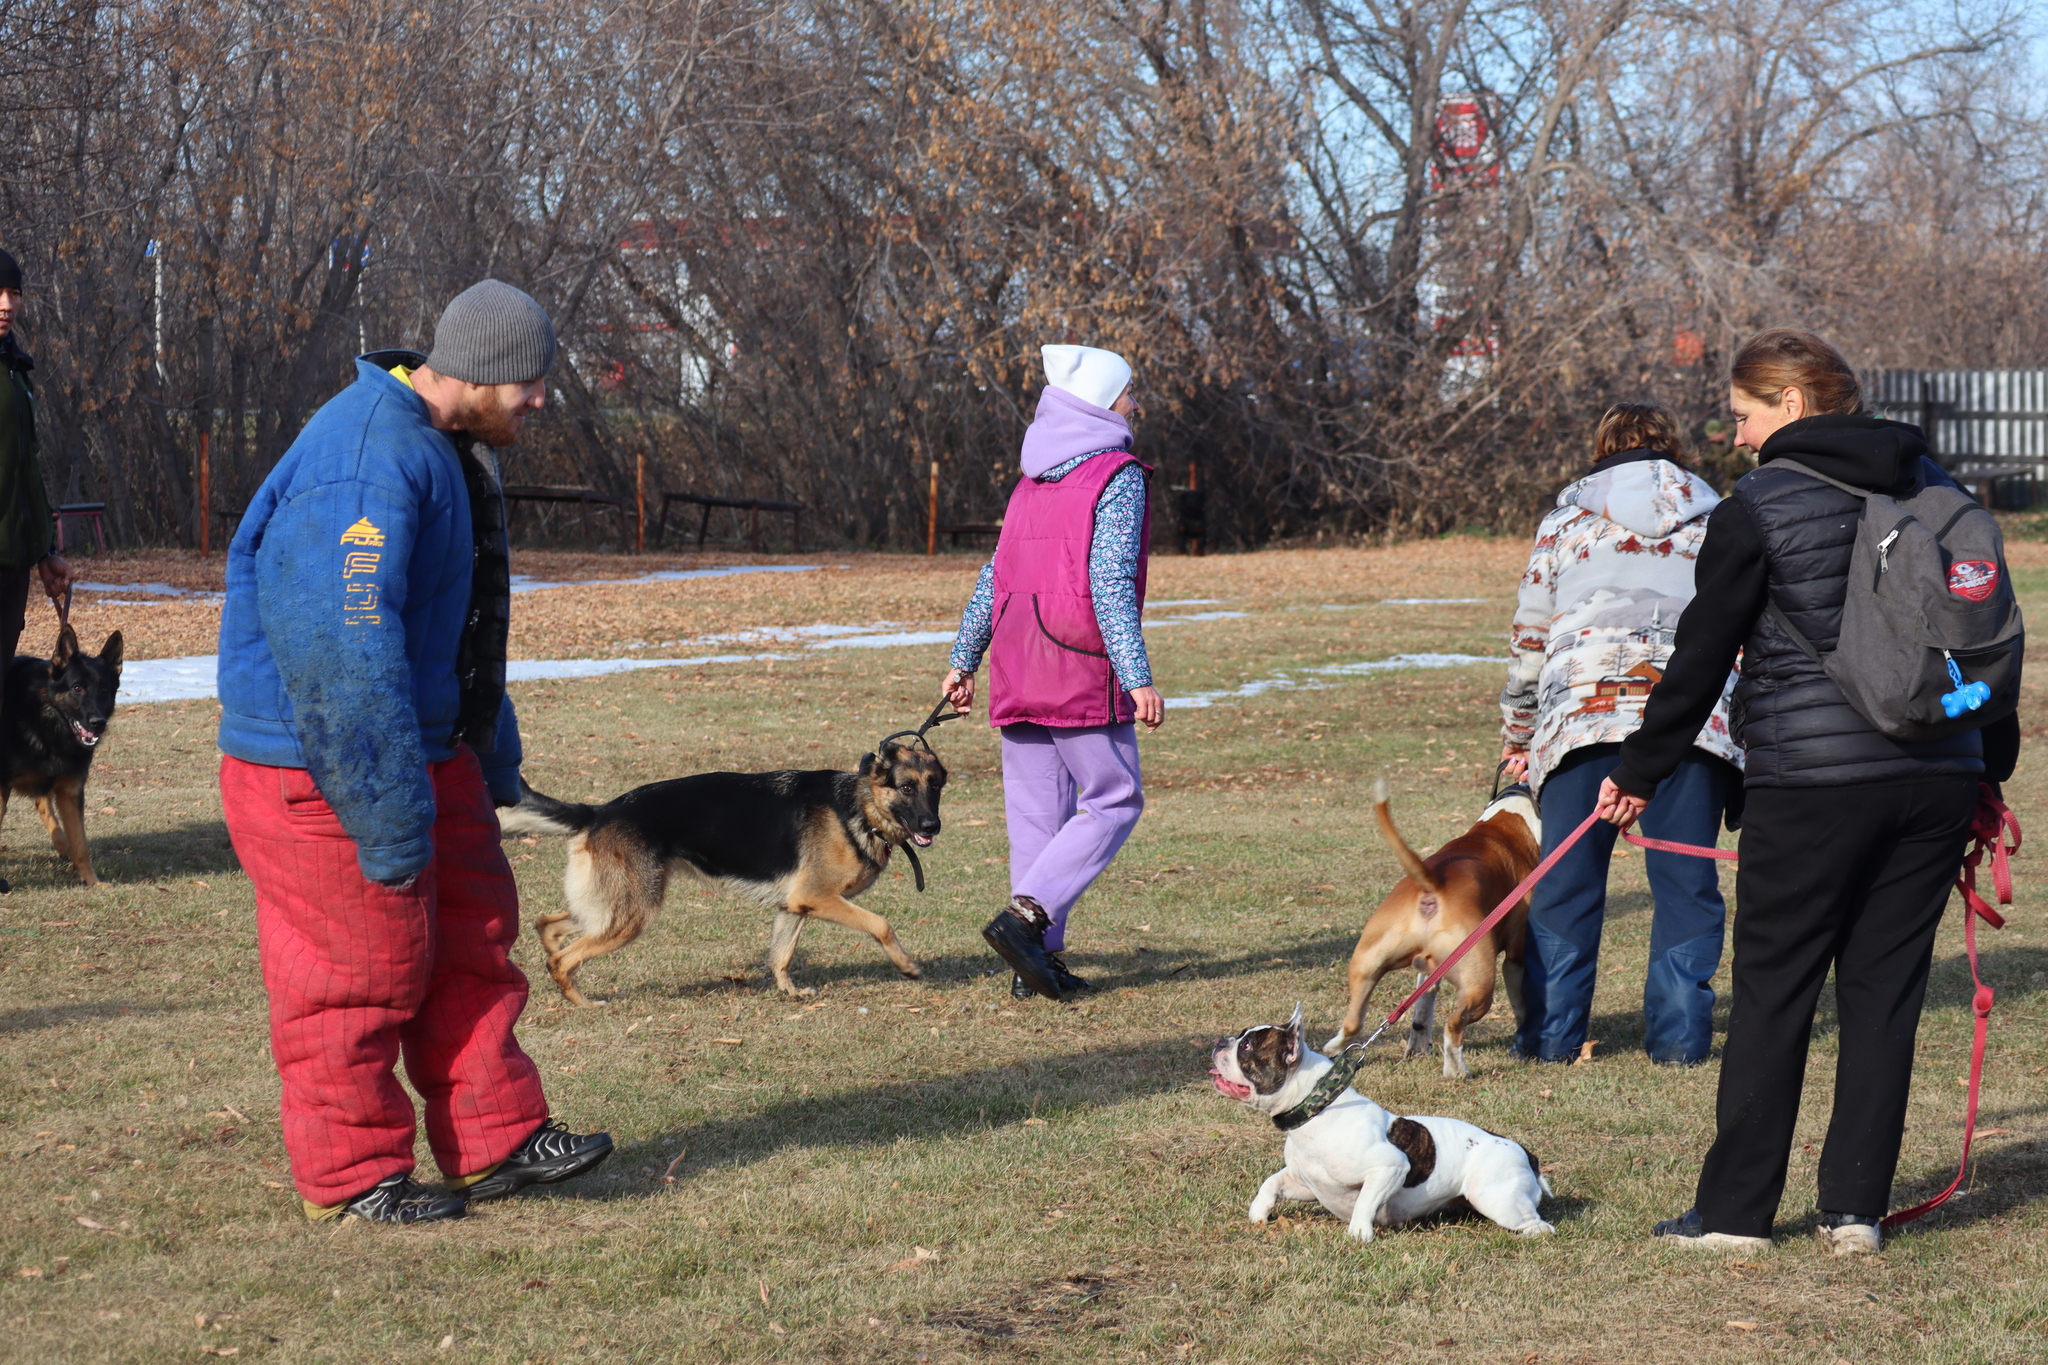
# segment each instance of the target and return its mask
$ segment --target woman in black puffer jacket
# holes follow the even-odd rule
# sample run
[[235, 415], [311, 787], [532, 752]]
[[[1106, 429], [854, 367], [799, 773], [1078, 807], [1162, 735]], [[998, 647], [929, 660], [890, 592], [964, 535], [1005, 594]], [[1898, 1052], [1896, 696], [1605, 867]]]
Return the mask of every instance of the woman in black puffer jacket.
[[1754, 336], [1736, 356], [1730, 389], [1739, 443], [1759, 451], [1759, 464], [1711, 514], [1695, 571], [1696, 597], [1681, 618], [1670, 662], [1601, 794], [1600, 813], [1625, 829], [1691, 745], [1741, 651], [1738, 740], [1746, 746], [1745, 798], [1733, 935], [1732, 1002], [1719, 1086], [1717, 1138], [1703, 1165], [1694, 1210], [1657, 1226], [1655, 1236], [1686, 1246], [1766, 1246], [1785, 1181], [1818, 993], [1834, 968], [1840, 1041], [1834, 1110], [1819, 1168], [1820, 1236], [1842, 1255], [1877, 1251], [1903, 1133], [1914, 1046], [1936, 930], [1964, 852], [1980, 785], [2009, 778], [2020, 742], [2016, 716], [1947, 739], [1911, 744], [1886, 737], [1853, 709], [1827, 675], [1764, 611], [1771, 600], [1823, 654], [1837, 641], [1861, 499], [1773, 462], [1788, 458], [1848, 484], [1899, 495], [1926, 481], [1952, 482], [1930, 458], [1919, 428], [1866, 416], [1858, 383], [1838, 351], [1812, 334], [1782, 328]]

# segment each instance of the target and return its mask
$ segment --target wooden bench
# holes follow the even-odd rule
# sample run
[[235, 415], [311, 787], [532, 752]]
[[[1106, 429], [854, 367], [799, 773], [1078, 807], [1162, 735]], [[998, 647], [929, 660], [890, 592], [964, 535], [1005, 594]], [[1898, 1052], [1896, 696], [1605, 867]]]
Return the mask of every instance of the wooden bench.
[[954, 547], [959, 547], [964, 539], [998, 538], [1002, 529], [1002, 522], [988, 522], [949, 524], [941, 524], [936, 527], [937, 532], [947, 536]]
[[104, 502], [62, 504], [53, 510], [56, 552], [61, 556], [65, 549], [65, 526], [68, 519], [84, 519], [90, 522], [94, 535], [98, 554], [104, 554], [106, 550], [103, 523], [106, 506]]
[[508, 533], [512, 503], [520, 502], [578, 504], [586, 548], [591, 546], [593, 538], [589, 513], [593, 505], [613, 508], [620, 514], [622, 531], [630, 535], [625, 502], [586, 486], [506, 485], [502, 491], [507, 504]]
[[760, 541], [760, 513], [765, 512], [777, 514], [788, 513], [792, 518], [792, 551], [801, 553], [801, 514], [804, 509], [802, 503], [755, 498], [732, 498], [690, 493], [663, 493], [657, 528], [657, 539], [665, 537], [670, 508], [675, 503], [700, 506], [701, 512], [697, 548], [702, 550], [708, 531], [708, 521], [713, 509], [722, 508], [749, 512], [748, 540], [751, 553], [758, 553]]

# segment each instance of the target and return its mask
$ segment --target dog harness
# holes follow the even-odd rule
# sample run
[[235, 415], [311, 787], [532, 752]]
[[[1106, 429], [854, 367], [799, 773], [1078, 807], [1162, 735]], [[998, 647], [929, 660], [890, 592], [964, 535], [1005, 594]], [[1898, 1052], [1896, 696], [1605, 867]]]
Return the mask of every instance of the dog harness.
[[1322, 1113], [1349, 1087], [1352, 1079], [1365, 1061], [1364, 1047], [1352, 1047], [1332, 1061], [1332, 1065], [1318, 1081], [1307, 1097], [1294, 1107], [1272, 1116], [1272, 1122], [1283, 1131], [1291, 1131], [1304, 1125]]

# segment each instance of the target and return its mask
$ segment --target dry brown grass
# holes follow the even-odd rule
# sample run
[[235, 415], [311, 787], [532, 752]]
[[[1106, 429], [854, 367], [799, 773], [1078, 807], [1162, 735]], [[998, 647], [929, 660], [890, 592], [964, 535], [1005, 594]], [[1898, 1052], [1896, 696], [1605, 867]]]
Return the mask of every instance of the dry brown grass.
[[[155, 1361], [233, 1350], [241, 1360], [1123, 1360], [1492, 1362], [2036, 1361], [2048, 1343], [2044, 991], [2038, 859], [2023, 856], [2016, 926], [1984, 945], [1999, 1001], [1972, 1192], [1873, 1262], [1833, 1261], [1804, 1236], [1833, 1065], [1832, 1018], [1823, 1010], [1777, 1250], [1746, 1263], [1668, 1251], [1644, 1240], [1648, 1222], [1683, 1209], [1709, 1132], [1715, 1071], [1652, 1068], [1637, 1050], [1649, 913], [1640, 859], [1618, 858], [1591, 1065], [1541, 1069], [1509, 1059], [1500, 1021], [1477, 1026], [1466, 1084], [1379, 1054], [1360, 1083], [1396, 1111], [1459, 1114], [1527, 1141], [1556, 1181], [1558, 1238], [1527, 1244], [1475, 1219], [1446, 1218], [1359, 1246], [1315, 1209], [1254, 1229], [1242, 1212], [1280, 1147], [1273, 1129], [1207, 1090], [1201, 1049], [1218, 1034], [1284, 1015], [1298, 998], [1325, 1033], [1343, 1002], [1341, 959], [1395, 869], [1363, 817], [1372, 777], [1391, 771], [1403, 830], [1430, 847], [1470, 821], [1492, 761], [1494, 668], [1380, 675], [1172, 713], [1145, 749], [1151, 805], [1130, 846], [1075, 916], [1073, 964], [1106, 988], [1083, 1006], [1013, 1005], [976, 931], [1005, 891], [994, 739], [982, 725], [947, 726], [938, 745], [955, 772], [927, 896], [891, 877], [863, 900], [892, 919], [927, 979], [902, 982], [865, 940], [824, 926], [807, 933], [796, 972], [820, 997], [791, 1003], [761, 989], [765, 917], [736, 901], [678, 891], [647, 938], [584, 973], [606, 1008], [570, 1010], [542, 982], [521, 1028], [562, 1116], [616, 1134], [621, 1151], [595, 1178], [431, 1230], [306, 1226], [288, 1189], [246, 883], [220, 831], [208, 703], [134, 707], [119, 718], [90, 802], [104, 891], [78, 891], [18, 811], [0, 865], [19, 885], [0, 905], [8, 1005], [0, 1011], [0, 1306], [8, 1359]], [[535, 784], [573, 798], [702, 768], [842, 764], [928, 706], [945, 650], [927, 645], [517, 688]], [[1463, 539], [1392, 549], [1158, 561], [1155, 598], [1225, 597], [1252, 616], [1155, 630], [1154, 659], [1169, 696], [1412, 649], [1497, 652], [1522, 547]], [[853, 561], [853, 571], [684, 583], [662, 610], [705, 632], [732, 622], [946, 618], [976, 562]], [[1938, 1188], [1954, 1163], [1970, 1022], [1958, 934], [1941, 940], [1899, 1195]], [[558, 900], [561, 848], [512, 844], [529, 916]], [[2048, 554], [2027, 545], [2013, 555], [2029, 605], [2048, 604]], [[1478, 605], [1288, 611], [1411, 596], [1486, 598]], [[2039, 823], [2043, 783], [2024, 766], [2011, 791], [2023, 822]]]

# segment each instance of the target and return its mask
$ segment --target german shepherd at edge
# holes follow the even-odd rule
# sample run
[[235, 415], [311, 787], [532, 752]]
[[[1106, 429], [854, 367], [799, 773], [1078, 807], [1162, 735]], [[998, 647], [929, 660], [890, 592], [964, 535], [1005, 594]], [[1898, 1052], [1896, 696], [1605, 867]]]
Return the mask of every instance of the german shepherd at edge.
[[50, 659], [18, 655], [7, 664], [4, 680], [4, 726], [0, 726], [0, 765], [4, 765], [4, 781], [0, 781], [0, 822], [4, 820], [10, 796], [30, 796], [57, 852], [68, 858], [85, 886], [100, 885], [92, 866], [84, 823], [84, 795], [90, 768], [113, 711], [121, 673], [124, 640], [118, 630], [108, 636], [98, 656], [83, 654], [73, 628], [63, 625]]
[[925, 746], [885, 741], [852, 772], [832, 770], [702, 774], [641, 786], [599, 806], [557, 801], [522, 783], [521, 803], [498, 812], [505, 833], [570, 835], [564, 887], [568, 910], [538, 916], [532, 924], [546, 952], [548, 971], [567, 1000], [588, 1005], [574, 978], [581, 964], [631, 943], [653, 921], [663, 902], [670, 875], [681, 873], [729, 887], [776, 912], [767, 961], [777, 987], [786, 994], [811, 994], [795, 985], [788, 970], [805, 922], [815, 917], [868, 933], [906, 978], [922, 975], [886, 920], [851, 901], [880, 877], [897, 845], [930, 846], [941, 828], [939, 805], [947, 774], [942, 762]]

